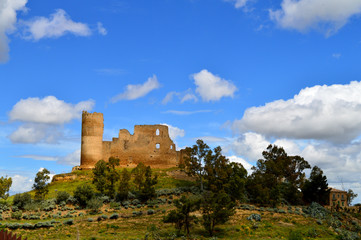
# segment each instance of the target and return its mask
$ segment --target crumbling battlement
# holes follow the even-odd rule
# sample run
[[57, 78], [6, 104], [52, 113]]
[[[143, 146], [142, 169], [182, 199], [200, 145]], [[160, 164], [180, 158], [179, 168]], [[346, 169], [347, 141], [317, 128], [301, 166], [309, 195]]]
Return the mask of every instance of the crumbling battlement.
[[92, 169], [99, 160], [103, 160], [108, 161], [109, 157], [115, 157], [120, 159], [120, 165], [123, 166], [133, 167], [141, 162], [152, 167], [163, 168], [167, 168], [177, 166], [182, 158], [182, 154], [180, 151], [176, 151], [175, 145], [169, 136], [168, 127], [164, 125], [135, 125], [133, 136], [127, 129], [121, 129], [117, 138], [113, 138], [112, 141], [103, 141], [103, 132], [104, 126], [102, 113], [89, 113], [83, 110], [82, 119], [81, 156], [81, 162], [80, 169]]

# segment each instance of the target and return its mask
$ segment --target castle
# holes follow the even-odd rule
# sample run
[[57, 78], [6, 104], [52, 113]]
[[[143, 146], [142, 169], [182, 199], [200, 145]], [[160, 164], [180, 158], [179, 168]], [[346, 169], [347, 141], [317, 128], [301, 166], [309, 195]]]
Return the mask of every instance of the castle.
[[176, 151], [176, 146], [170, 138], [168, 131], [168, 126], [162, 125], [135, 125], [133, 135], [131, 135], [127, 129], [120, 129], [118, 138], [113, 138], [112, 141], [103, 141], [104, 120], [102, 113], [89, 113], [83, 110], [82, 117], [81, 154], [81, 160], [80, 169], [92, 169], [99, 160], [107, 161], [111, 157], [120, 158], [120, 167], [134, 167], [142, 161], [145, 165], [157, 168], [168, 168], [178, 166], [182, 157], [182, 151]]

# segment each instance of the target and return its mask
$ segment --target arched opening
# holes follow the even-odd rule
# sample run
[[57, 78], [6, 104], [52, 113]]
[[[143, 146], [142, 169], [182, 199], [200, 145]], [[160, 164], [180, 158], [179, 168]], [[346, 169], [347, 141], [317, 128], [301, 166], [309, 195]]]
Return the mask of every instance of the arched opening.
[[160, 149], [160, 144], [158, 142], [156, 145], [156, 149]]
[[173, 149], [173, 145], [171, 145], [170, 147], [171, 151]]
[[156, 131], [156, 136], [159, 136], [160, 134], [160, 132], [158, 128]]

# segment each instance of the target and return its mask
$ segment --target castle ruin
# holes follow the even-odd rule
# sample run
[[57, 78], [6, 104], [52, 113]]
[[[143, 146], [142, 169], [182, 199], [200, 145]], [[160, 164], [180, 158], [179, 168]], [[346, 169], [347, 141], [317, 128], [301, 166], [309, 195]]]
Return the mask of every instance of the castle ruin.
[[89, 113], [83, 110], [82, 117], [81, 154], [81, 160], [80, 169], [92, 169], [99, 160], [107, 161], [111, 157], [120, 158], [120, 167], [135, 167], [138, 163], [142, 162], [146, 165], [156, 168], [167, 168], [179, 165], [182, 155], [181, 151], [176, 151], [176, 147], [174, 143], [169, 137], [168, 126], [162, 125], [134, 125], [134, 135], [130, 134], [128, 130], [124, 129], [119, 130], [119, 134], [118, 138], [113, 138], [112, 141], [103, 141], [104, 120], [102, 113]]

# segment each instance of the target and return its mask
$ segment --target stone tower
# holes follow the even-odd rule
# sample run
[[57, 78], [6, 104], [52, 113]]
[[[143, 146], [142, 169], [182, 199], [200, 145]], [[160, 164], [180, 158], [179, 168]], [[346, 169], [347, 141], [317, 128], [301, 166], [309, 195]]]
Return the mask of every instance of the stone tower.
[[96, 162], [103, 158], [103, 131], [104, 127], [103, 118], [103, 114], [94, 112], [95, 113], [89, 113], [83, 110], [82, 117], [82, 124], [81, 147], [81, 165], [83, 169], [91, 169], [95, 167]]

